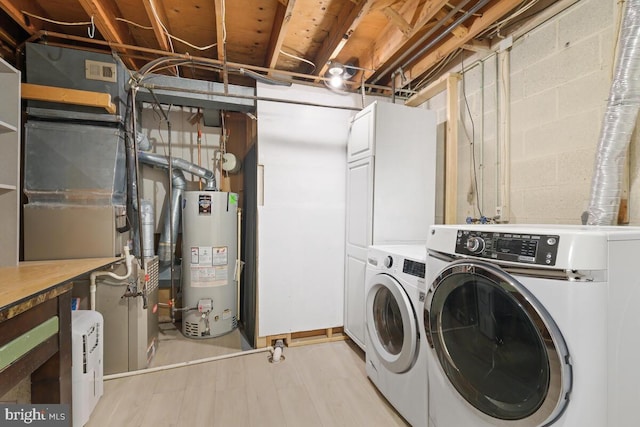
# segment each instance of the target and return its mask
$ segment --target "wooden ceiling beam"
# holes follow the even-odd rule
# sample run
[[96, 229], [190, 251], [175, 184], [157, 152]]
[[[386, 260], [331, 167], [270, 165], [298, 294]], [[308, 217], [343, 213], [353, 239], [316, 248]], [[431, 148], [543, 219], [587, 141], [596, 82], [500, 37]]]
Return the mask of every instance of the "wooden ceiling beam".
[[10, 34], [4, 30], [5, 29], [0, 28], [0, 40], [1, 40], [9, 46], [14, 49], [16, 48], [17, 44], [17, 42], [15, 38]]
[[386, 26], [374, 43], [373, 53], [368, 57], [369, 61], [360, 65], [368, 70], [365, 73], [365, 79], [367, 79], [375, 74], [374, 70], [382, 68], [401, 52], [411, 48], [416, 41], [428, 30], [427, 25], [448, 2], [448, 0], [411, 0], [407, 0], [399, 12], [402, 16], [406, 16], [410, 14], [414, 15], [417, 10], [420, 10], [416, 23], [410, 33], [406, 34], [399, 30], [396, 26], [391, 23]]
[[340, 13], [336, 22], [332, 27], [328, 35], [323, 42], [322, 45], [313, 61], [316, 66], [316, 75], [322, 76], [326, 73], [328, 66], [327, 62], [331, 59], [337, 57], [347, 42], [353, 32], [372, 6], [374, 0], [361, 0], [354, 4], [347, 13]]
[[[122, 15], [115, 3], [111, 0], [78, 0], [80, 4], [89, 17], [93, 17], [96, 27], [102, 36], [108, 41], [120, 44], [130, 44], [134, 46], [135, 42], [128, 32], [128, 28], [123, 23], [114, 19]], [[134, 69], [137, 69], [137, 66], [131, 57], [126, 59], [128, 65]]]
[[[463, 37], [468, 32], [468, 28], [462, 24], [457, 26], [452, 30], [452, 34], [456, 37]], [[436, 13], [435, 18], [440, 21], [445, 20], [447, 13], [443, 10], [441, 10]], [[454, 18], [448, 18], [444, 23], [445, 26], [447, 26], [454, 22]]]
[[390, 7], [385, 7], [382, 11], [389, 20], [392, 23], [407, 37], [413, 30], [412, 26], [405, 20], [403, 16], [394, 9]]
[[272, 31], [267, 51], [266, 60], [266, 66], [272, 69], [276, 66], [281, 49], [288, 30], [289, 23], [291, 19], [296, 2], [296, 0], [288, 0], [286, 6], [278, 3]]
[[167, 35], [162, 27], [161, 23], [168, 28], [168, 19], [164, 8], [162, 2], [157, 2], [153, 0], [142, 0], [144, 6], [154, 32], [157, 41], [161, 49], [169, 52], [171, 50]]
[[221, 61], [226, 61], [226, 40], [225, 19], [224, 15], [225, 13], [223, 0], [215, 0], [216, 27], [217, 59]]
[[223, 67], [222, 74], [225, 94], [227, 92], [229, 79], [226, 63], [227, 63], [226, 46], [226, 21], [225, 0], [214, 0], [216, 24], [216, 37], [217, 59], [223, 63]]
[[0, 8], [4, 10], [7, 14], [11, 18], [31, 36], [43, 28], [42, 21], [35, 18], [31, 18], [23, 14], [22, 10], [32, 13], [36, 15], [46, 17], [46, 13], [35, 1], [13, 0], [0, 0]]
[[437, 64], [448, 55], [457, 49], [462, 48], [490, 25], [499, 19], [521, 3], [521, 0], [502, 0], [491, 4], [489, 8], [483, 11], [481, 16], [476, 18], [468, 27], [468, 31], [461, 37], [451, 36], [445, 41], [438, 45], [438, 47], [428, 53], [414, 64], [409, 65], [405, 70], [405, 76], [407, 80], [401, 81], [398, 76], [396, 82], [399, 88], [410, 83]]
[[477, 40], [472, 40], [462, 46], [463, 49], [479, 53], [484, 53], [484, 54], [488, 53], [491, 49], [491, 44], [490, 40], [485, 40], [481, 41]]

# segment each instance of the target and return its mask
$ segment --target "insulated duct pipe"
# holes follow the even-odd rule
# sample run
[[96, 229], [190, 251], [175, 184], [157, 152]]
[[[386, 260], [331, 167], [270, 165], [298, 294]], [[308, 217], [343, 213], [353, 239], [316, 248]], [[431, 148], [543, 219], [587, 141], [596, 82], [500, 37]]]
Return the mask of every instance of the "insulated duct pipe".
[[172, 261], [180, 224], [181, 204], [182, 197], [186, 187], [186, 180], [183, 173], [185, 171], [202, 178], [206, 180], [206, 190], [216, 190], [216, 182], [214, 172], [196, 165], [180, 158], [171, 158], [171, 168], [169, 168], [169, 159], [165, 156], [141, 151], [137, 153], [139, 161], [143, 163], [162, 168], [171, 169], [171, 200], [165, 204], [164, 213], [165, 219], [159, 242], [158, 252], [159, 262], [165, 265]]
[[636, 122], [640, 103], [640, 0], [627, 0], [621, 28], [619, 50], [612, 84], [600, 134], [596, 156], [594, 174], [592, 179], [591, 194], [587, 218], [587, 225], [611, 225], [617, 223], [617, 219], [620, 202], [622, 175], [625, 157]]
[[165, 203], [164, 214], [165, 219], [159, 242], [158, 252], [159, 262], [165, 264], [170, 263], [173, 256], [178, 234], [180, 222], [181, 202], [183, 194], [186, 188], [186, 180], [182, 171], [178, 169], [172, 169], [172, 183], [173, 189], [170, 203]]
[[[213, 171], [206, 169], [180, 158], [172, 157], [171, 162], [172, 168], [181, 170], [204, 179], [206, 182], [205, 190], [212, 191], [217, 191], [215, 175]], [[139, 162], [140, 161], [147, 164], [169, 169], [169, 160], [166, 156], [140, 151], [138, 153]]]

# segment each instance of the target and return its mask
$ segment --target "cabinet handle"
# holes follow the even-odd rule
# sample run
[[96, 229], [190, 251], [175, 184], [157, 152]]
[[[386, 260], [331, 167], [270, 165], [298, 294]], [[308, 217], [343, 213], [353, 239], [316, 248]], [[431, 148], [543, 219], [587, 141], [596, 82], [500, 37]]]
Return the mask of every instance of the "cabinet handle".
[[264, 165], [260, 164], [258, 164], [257, 171], [257, 200], [258, 206], [264, 206]]

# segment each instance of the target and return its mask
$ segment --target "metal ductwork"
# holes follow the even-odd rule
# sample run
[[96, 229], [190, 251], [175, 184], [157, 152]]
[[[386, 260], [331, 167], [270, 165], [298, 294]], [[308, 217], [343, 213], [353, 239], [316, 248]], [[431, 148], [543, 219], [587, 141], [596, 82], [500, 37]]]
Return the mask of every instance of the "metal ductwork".
[[[175, 249], [180, 224], [181, 202], [183, 194], [186, 189], [186, 180], [183, 173], [185, 171], [204, 179], [206, 182], [206, 190], [217, 191], [215, 176], [214, 172], [196, 165], [180, 158], [171, 158], [172, 174], [171, 178], [172, 182], [171, 200], [165, 204], [164, 211], [164, 223], [159, 242], [158, 252], [159, 262], [165, 264], [171, 262]], [[142, 163], [166, 169], [169, 169], [169, 158], [165, 156], [141, 151], [138, 154], [138, 160]]]
[[164, 215], [165, 219], [159, 242], [158, 255], [160, 263], [166, 264], [171, 262], [175, 249], [180, 223], [181, 202], [183, 194], [186, 188], [186, 180], [182, 171], [178, 169], [173, 169], [172, 174], [172, 195], [170, 203], [165, 204]]
[[[206, 182], [205, 190], [212, 191], [217, 191], [216, 181], [214, 172], [196, 165], [183, 159], [174, 157], [170, 159], [172, 168], [182, 170], [205, 180]], [[169, 167], [169, 158], [165, 156], [141, 151], [138, 154], [138, 158], [140, 162], [151, 165], [168, 169]]]
[[640, 103], [640, 0], [628, 0], [626, 4], [621, 30], [618, 55], [612, 84], [600, 134], [591, 189], [591, 194], [587, 217], [587, 225], [609, 225], [616, 224], [620, 204], [623, 169], [627, 151], [636, 122]]

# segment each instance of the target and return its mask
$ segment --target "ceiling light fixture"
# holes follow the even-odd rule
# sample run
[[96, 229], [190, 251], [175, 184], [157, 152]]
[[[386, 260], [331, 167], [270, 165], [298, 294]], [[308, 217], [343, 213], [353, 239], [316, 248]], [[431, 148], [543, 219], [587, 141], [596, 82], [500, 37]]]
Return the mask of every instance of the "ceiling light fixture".
[[343, 88], [345, 79], [345, 67], [341, 63], [334, 61], [330, 61], [327, 71], [327, 77], [329, 77], [329, 86], [335, 89], [339, 89]]
[[343, 64], [334, 60], [331, 61], [329, 61], [327, 71], [325, 75], [329, 80], [324, 82], [328, 87], [332, 89], [345, 89], [345, 81], [350, 79], [357, 73], [354, 71], [361, 68], [348, 64]]
[[338, 62], [334, 61], [330, 61], [329, 63], [328, 72], [331, 76], [341, 76], [345, 71], [345, 66]]

